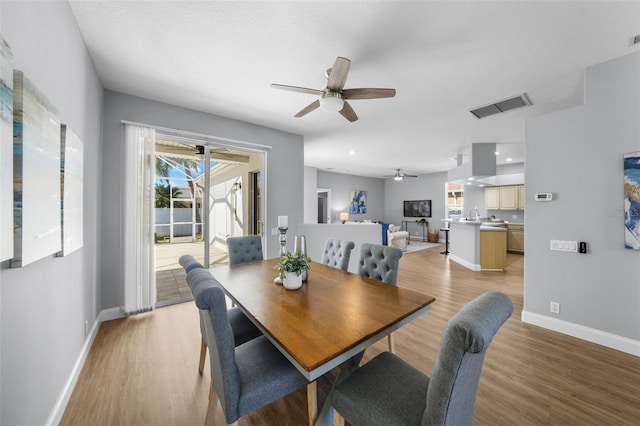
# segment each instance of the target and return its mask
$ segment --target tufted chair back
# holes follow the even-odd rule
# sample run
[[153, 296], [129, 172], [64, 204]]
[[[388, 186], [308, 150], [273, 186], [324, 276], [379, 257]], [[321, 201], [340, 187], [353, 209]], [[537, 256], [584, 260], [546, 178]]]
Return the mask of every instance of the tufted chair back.
[[258, 235], [253, 235], [251, 236], [229, 237], [227, 241], [229, 260], [229, 265], [233, 265], [252, 261], [263, 260], [262, 241], [261, 237]]
[[194, 269], [204, 268], [204, 266], [191, 255], [187, 254], [182, 256], [179, 259], [179, 264], [184, 268], [185, 272], [186, 273], [190, 272], [193, 268]]
[[341, 270], [347, 271], [349, 263], [351, 251], [354, 247], [354, 242], [350, 241], [335, 239], [327, 239], [322, 258], [322, 263]]
[[397, 248], [386, 246], [366, 243], [361, 245], [361, 250], [358, 274], [365, 277], [369, 277], [389, 284], [395, 285], [397, 280], [399, 261], [402, 255], [402, 251]]

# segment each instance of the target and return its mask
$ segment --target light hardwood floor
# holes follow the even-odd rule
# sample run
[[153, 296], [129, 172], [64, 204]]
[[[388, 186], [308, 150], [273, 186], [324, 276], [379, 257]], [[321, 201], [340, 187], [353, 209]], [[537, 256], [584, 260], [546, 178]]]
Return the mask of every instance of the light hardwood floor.
[[[498, 289], [510, 296], [514, 304], [514, 313], [496, 335], [487, 353], [478, 391], [474, 421], [479, 425], [640, 425], [640, 358], [550, 331], [522, 323], [519, 318], [523, 307], [523, 255], [508, 254], [506, 272], [471, 272], [439, 254], [440, 247], [406, 254], [402, 256], [398, 284], [437, 297], [431, 310], [395, 333], [396, 353], [429, 375], [435, 361], [446, 321], [466, 303], [486, 291]], [[198, 313], [192, 301], [159, 309], [151, 313], [103, 323], [64, 414], [61, 425], [198, 425], [204, 424], [209, 386], [208, 366], [203, 377], [197, 374], [200, 342]], [[306, 399], [303, 389], [240, 420], [240, 426], [273, 425], [303, 425], [306, 421]], [[365, 361], [386, 349], [386, 339], [366, 350]], [[319, 381], [318, 392], [320, 405], [327, 395], [330, 377]]]

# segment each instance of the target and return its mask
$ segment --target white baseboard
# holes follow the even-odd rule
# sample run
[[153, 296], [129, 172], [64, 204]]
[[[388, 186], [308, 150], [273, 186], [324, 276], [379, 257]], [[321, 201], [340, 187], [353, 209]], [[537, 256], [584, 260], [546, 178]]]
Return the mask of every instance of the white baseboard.
[[481, 266], [478, 264], [474, 264], [456, 256], [449, 253], [449, 259], [456, 262], [469, 269], [473, 271], [481, 271]]
[[640, 341], [634, 340], [577, 324], [530, 312], [523, 310], [521, 316], [521, 320], [526, 323], [534, 325], [564, 334], [594, 343], [639, 357], [640, 357]]
[[98, 316], [86, 338], [79, 355], [69, 377], [66, 382], [60, 395], [53, 408], [51, 413], [45, 423], [46, 426], [58, 425], [60, 422], [77, 381], [98, 331], [101, 323], [105, 321], [125, 317], [120, 308], [111, 308], [113, 309], [102, 310]]

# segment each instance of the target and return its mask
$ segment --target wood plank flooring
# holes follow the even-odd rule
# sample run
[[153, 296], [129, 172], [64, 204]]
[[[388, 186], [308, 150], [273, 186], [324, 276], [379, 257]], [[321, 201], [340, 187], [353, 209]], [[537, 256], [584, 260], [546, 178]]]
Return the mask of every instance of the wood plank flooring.
[[[397, 354], [429, 375], [434, 365], [446, 321], [466, 303], [486, 291], [497, 289], [507, 294], [514, 302], [514, 313], [496, 335], [487, 353], [478, 391], [474, 421], [478, 425], [640, 425], [640, 358], [527, 324], [521, 322], [524, 256], [509, 253], [505, 272], [471, 272], [440, 254], [440, 247], [405, 254], [401, 259], [398, 284], [437, 297], [429, 312], [394, 333]], [[200, 342], [198, 313], [192, 301], [159, 309], [151, 313], [103, 323], [61, 421], [62, 425], [202, 425], [206, 414], [209, 379], [208, 363], [203, 376], [197, 374]], [[239, 426], [304, 425], [306, 421], [306, 397], [303, 389], [240, 420]], [[364, 362], [387, 348], [385, 339], [366, 350]], [[324, 401], [331, 377], [319, 381], [318, 392], [320, 404]]]

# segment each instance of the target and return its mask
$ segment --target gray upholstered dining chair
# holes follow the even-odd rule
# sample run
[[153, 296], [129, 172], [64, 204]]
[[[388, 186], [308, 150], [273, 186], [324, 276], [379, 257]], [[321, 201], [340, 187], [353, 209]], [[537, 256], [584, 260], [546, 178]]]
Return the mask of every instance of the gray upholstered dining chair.
[[468, 304], [448, 321], [444, 331], [439, 355], [430, 377], [389, 352], [382, 353], [355, 371], [332, 389], [331, 402], [334, 409], [334, 426], [344, 424], [344, 418], [353, 426], [398, 425], [432, 425], [457, 426], [472, 425], [476, 394], [485, 354], [492, 339], [500, 327], [510, 316], [513, 310], [512, 302], [505, 294], [496, 291], [483, 294]]
[[226, 241], [228, 249], [229, 261], [229, 265], [233, 265], [252, 261], [263, 260], [262, 239], [259, 235], [247, 235], [249, 236], [228, 237]]
[[184, 255], [179, 258], [179, 263], [184, 269], [186, 274], [187, 273], [189, 272], [193, 269], [200, 268], [204, 268], [204, 266], [191, 255]]
[[322, 257], [321, 263], [325, 264], [344, 271], [348, 269], [351, 251], [355, 247], [354, 242], [345, 240], [335, 239], [327, 239], [325, 245]]
[[[399, 261], [402, 256], [402, 250], [398, 248], [367, 243], [363, 243], [361, 247], [358, 274], [362, 276], [367, 277], [393, 285], [396, 285], [399, 266]], [[395, 352], [394, 341], [393, 334], [388, 334], [388, 343], [389, 351]]]
[[236, 424], [240, 418], [303, 387], [307, 386], [309, 425], [314, 423], [317, 413], [317, 395], [316, 382], [309, 382], [271, 343], [265, 336], [258, 337], [236, 347], [234, 343], [234, 336], [227, 317], [224, 312], [225, 306], [225, 298], [222, 290], [217, 284], [196, 290], [196, 304], [203, 314], [205, 330], [210, 353], [211, 376], [217, 379], [213, 381], [210, 395], [207, 416], [215, 416], [218, 403], [221, 407], [227, 424]]
[[[229, 265], [234, 265], [242, 263], [260, 260], [263, 260], [262, 239], [259, 235], [246, 235], [248, 236], [228, 237], [226, 240], [228, 251], [229, 261]], [[234, 301], [231, 306], [235, 306]]]
[[[239, 345], [263, 334], [260, 331], [246, 316], [239, 308], [231, 308], [227, 310], [228, 320], [232, 328], [235, 344]], [[195, 293], [201, 287], [208, 285], [212, 285], [211, 281], [213, 278], [209, 272], [203, 268], [201, 264], [190, 255], [184, 255], [179, 260], [179, 262], [187, 272], [186, 280], [195, 301]], [[200, 318], [201, 344], [198, 373], [202, 374], [206, 357], [207, 344], [202, 315], [199, 311]]]

